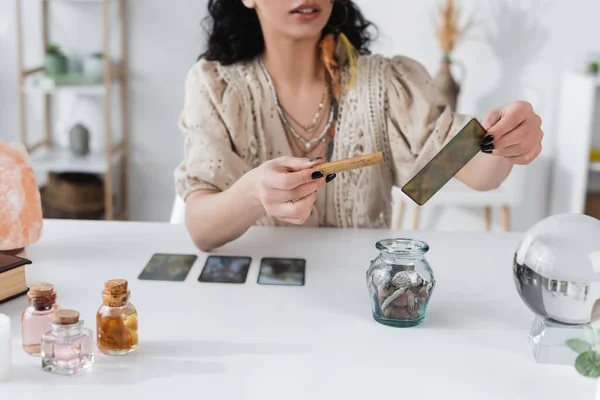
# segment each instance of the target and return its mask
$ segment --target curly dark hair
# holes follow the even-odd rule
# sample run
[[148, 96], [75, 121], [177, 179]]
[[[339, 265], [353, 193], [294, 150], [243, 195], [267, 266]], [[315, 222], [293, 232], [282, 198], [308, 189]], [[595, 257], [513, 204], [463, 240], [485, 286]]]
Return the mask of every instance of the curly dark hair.
[[[250, 60], [261, 54], [264, 48], [264, 42], [258, 17], [255, 11], [246, 7], [240, 0], [208, 0], [208, 15], [204, 21], [208, 36], [208, 45], [206, 51], [198, 58], [204, 58], [210, 61], [217, 61], [224, 65]], [[365, 19], [357, 5], [352, 0], [342, 0], [344, 4], [336, 0], [329, 20], [321, 35], [324, 35], [338, 31], [344, 33], [360, 54], [370, 54], [369, 45], [375, 36], [369, 32], [369, 28], [376, 28], [373, 23]]]

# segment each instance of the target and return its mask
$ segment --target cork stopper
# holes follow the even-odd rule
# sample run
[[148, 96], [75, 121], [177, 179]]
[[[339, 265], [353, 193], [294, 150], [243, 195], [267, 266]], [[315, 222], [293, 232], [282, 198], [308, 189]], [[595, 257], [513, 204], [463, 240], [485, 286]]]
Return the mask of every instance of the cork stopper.
[[127, 280], [121, 279], [114, 279], [105, 282], [104, 286], [104, 290], [105, 294], [116, 295], [127, 293], [128, 284]]
[[121, 307], [127, 305], [130, 294], [130, 291], [128, 291], [128, 284], [127, 280], [121, 279], [114, 279], [105, 282], [104, 286], [104, 290], [102, 294], [104, 305], [111, 307]]
[[48, 296], [54, 293], [54, 287], [52, 284], [46, 283], [41, 283], [37, 284], [31, 285], [30, 290], [30, 294], [33, 296]]
[[56, 293], [52, 284], [46, 283], [41, 283], [37, 284], [31, 285], [27, 296], [31, 306], [35, 309], [39, 311], [46, 311], [52, 308], [56, 301]]
[[80, 315], [78, 311], [72, 310], [61, 309], [54, 312], [54, 317], [53, 315], [54, 322], [60, 325], [69, 325], [77, 323], [79, 320]]

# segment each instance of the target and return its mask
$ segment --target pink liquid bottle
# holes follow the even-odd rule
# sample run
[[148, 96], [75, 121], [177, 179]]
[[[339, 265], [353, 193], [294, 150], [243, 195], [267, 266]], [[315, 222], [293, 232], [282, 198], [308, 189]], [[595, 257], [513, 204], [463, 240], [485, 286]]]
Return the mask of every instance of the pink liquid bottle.
[[40, 354], [41, 339], [43, 334], [50, 331], [50, 323], [52, 322], [54, 312], [60, 308], [56, 303], [56, 294], [54, 290], [54, 286], [48, 283], [35, 284], [31, 286], [27, 296], [29, 304], [23, 312], [21, 320], [22, 322], [22, 334], [23, 348], [27, 354], [36, 356]]
[[42, 337], [41, 351], [42, 367], [44, 371], [60, 375], [72, 375], [77, 374], [91, 368], [94, 360], [92, 351], [93, 339], [93, 331], [83, 326], [83, 321], [81, 321], [79, 312], [72, 310], [59, 310], [54, 313], [53, 321], [51, 324], [51, 331], [46, 333]]

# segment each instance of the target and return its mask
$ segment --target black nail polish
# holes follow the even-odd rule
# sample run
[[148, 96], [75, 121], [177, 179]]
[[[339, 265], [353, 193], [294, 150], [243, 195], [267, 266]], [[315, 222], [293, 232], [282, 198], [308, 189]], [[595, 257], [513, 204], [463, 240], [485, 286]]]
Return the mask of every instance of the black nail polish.
[[481, 147], [481, 151], [487, 152], [491, 152], [494, 148], [494, 144], [493, 143], [486, 145], [482, 145]]
[[322, 158], [322, 157], [317, 157], [312, 159], [308, 162], [312, 162], [310, 163], [315, 162], [323, 159]]
[[335, 174], [331, 174], [326, 177], [326, 183], [328, 183], [332, 181], [332, 180], [336, 178], [336, 174], [334, 173]]
[[323, 173], [321, 171], [317, 171], [313, 173], [311, 177], [312, 177], [313, 180], [319, 179], [323, 177]]
[[486, 146], [492, 143], [494, 139], [495, 138], [491, 135], [487, 135], [483, 140], [481, 146]]

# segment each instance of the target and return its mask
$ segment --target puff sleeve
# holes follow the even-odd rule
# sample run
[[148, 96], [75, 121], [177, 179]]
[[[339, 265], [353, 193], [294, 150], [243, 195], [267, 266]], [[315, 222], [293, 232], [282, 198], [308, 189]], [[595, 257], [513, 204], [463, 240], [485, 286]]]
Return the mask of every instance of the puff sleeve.
[[179, 119], [178, 125], [184, 137], [184, 157], [181, 163], [176, 167], [174, 175], [176, 192], [184, 201], [191, 192], [201, 189], [210, 189], [218, 191], [224, 191], [239, 179], [250, 167], [236, 151], [230, 133], [231, 129], [238, 129], [240, 125], [239, 120], [243, 114], [235, 93], [227, 84], [225, 80], [219, 77], [215, 67], [206, 61], [199, 61], [189, 72], [186, 78], [184, 107]]
[[412, 59], [402, 56], [398, 56], [390, 59], [385, 72], [386, 82], [387, 110], [386, 125], [392, 158], [396, 186], [402, 186], [433, 158], [468, 122], [473, 117], [454, 113], [445, 105], [441, 103], [437, 95], [433, 80], [423, 65]]

